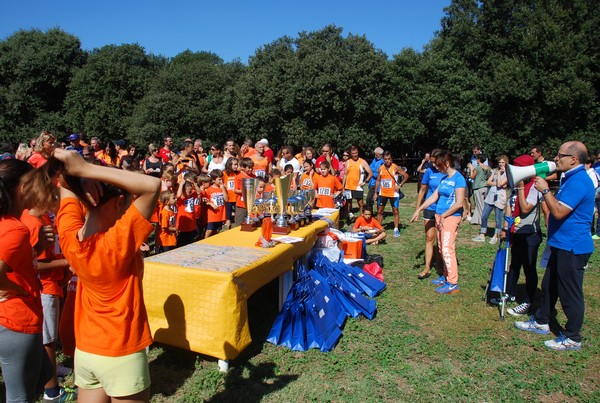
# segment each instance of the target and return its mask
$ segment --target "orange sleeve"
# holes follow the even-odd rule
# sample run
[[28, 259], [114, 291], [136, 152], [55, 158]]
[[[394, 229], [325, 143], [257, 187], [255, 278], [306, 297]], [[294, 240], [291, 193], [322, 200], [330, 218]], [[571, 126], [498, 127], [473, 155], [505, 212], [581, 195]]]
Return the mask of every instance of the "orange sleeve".
[[28, 213], [28, 210], [24, 210], [21, 216], [20, 220], [28, 229], [30, 234], [29, 238], [30, 244], [33, 248], [38, 243], [39, 239], [39, 235], [40, 231], [43, 226], [42, 222], [39, 218], [32, 215]]
[[353, 226], [354, 229], [358, 229], [360, 227], [365, 225], [365, 222], [363, 217], [361, 216], [359, 216], [356, 220]]

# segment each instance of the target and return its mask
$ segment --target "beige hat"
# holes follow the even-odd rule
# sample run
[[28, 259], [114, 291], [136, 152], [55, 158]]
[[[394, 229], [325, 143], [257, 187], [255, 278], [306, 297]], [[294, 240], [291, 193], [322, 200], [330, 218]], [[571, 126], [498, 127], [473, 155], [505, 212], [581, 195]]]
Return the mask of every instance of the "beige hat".
[[384, 150], [380, 147], [378, 147], [374, 149], [374, 154], [383, 154]]

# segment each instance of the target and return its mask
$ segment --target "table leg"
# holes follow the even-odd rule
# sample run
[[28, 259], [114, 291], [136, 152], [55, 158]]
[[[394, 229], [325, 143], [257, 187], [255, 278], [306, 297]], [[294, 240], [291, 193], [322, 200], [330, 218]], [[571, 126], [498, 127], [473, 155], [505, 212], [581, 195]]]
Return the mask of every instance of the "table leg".
[[281, 310], [293, 283], [293, 271], [287, 271], [279, 276], [279, 310]]
[[227, 360], [223, 360], [219, 359], [218, 362], [219, 373], [220, 372], [227, 372], [229, 368], [229, 361]]

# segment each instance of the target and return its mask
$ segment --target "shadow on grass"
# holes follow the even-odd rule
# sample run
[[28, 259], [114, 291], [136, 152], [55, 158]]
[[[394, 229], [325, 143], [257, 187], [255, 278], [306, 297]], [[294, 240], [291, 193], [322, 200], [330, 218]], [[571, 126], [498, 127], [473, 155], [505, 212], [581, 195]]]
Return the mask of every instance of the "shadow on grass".
[[284, 387], [298, 378], [298, 375], [276, 375], [276, 365], [273, 363], [262, 363], [255, 365], [247, 362], [229, 370], [224, 379], [224, 390], [218, 393], [208, 400], [208, 402], [229, 402], [233, 401], [256, 402], [260, 402], [266, 395], [284, 388]]

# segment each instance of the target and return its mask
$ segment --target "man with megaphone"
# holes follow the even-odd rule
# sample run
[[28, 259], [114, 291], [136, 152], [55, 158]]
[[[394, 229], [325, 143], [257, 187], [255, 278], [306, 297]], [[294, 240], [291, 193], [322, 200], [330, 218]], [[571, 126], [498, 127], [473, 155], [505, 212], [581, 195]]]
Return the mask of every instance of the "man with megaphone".
[[545, 342], [545, 346], [554, 350], [578, 350], [582, 347], [580, 331], [583, 323], [584, 312], [583, 280], [585, 267], [594, 249], [590, 231], [590, 225], [594, 211], [594, 186], [583, 165], [587, 158], [587, 150], [583, 142], [571, 141], [563, 144], [555, 158], [556, 170], [564, 173], [557, 195], [552, 194], [545, 179], [537, 177], [534, 186], [542, 195], [550, 213], [548, 225], [548, 238], [547, 243], [551, 250], [549, 259], [542, 283], [544, 295], [542, 304], [527, 322], [515, 322], [515, 327], [521, 330], [542, 334], [550, 334], [549, 324], [550, 316], [559, 298], [567, 319], [564, 331], [559, 333], [557, 338]]

